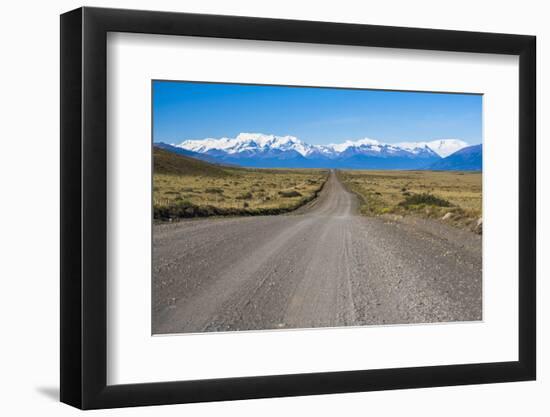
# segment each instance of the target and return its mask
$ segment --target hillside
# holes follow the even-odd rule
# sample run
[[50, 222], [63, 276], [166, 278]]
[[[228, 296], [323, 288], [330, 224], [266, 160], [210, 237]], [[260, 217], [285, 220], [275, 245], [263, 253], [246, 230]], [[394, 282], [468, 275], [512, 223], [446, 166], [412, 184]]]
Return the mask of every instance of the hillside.
[[212, 177], [222, 177], [232, 175], [232, 173], [221, 167], [190, 157], [174, 153], [154, 146], [153, 150], [154, 170], [154, 174], [177, 175]]
[[289, 212], [313, 200], [320, 191], [327, 177], [327, 171], [302, 169], [298, 170], [262, 170], [219, 166], [190, 157], [173, 153], [155, 146], [154, 151], [153, 200], [154, 218], [158, 220], [170, 220], [188, 217], [255, 215], [271, 215]]
[[[216, 165], [220, 165], [220, 161], [215, 158], [208, 155], [192, 151], [178, 147], [162, 142], [155, 142], [154, 147], [168, 151], [172, 153], [189, 157], [196, 159], [202, 160]], [[222, 165], [227, 165], [226, 163]]]
[[451, 155], [436, 162], [428, 168], [432, 170], [445, 170], [468, 171], [482, 171], [482, 144], [464, 148], [452, 154]]

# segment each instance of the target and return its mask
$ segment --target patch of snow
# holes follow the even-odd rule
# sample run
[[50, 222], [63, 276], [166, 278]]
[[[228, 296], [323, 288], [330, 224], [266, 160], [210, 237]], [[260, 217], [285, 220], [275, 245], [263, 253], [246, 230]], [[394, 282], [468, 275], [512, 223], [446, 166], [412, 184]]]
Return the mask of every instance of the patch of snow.
[[355, 140], [347, 140], [341, 143], [334, 143], [327, 145], [311, 145], [303, 142], [296, 137], [291, 135], [281, 136], [259, 133], [245, 133], [240, 134], [233, 138], [227, 137], [186, 140], [179, 144], [173, 145], [181, 148], [200, 153], [206, 153], [212, 151], [220, 151], [229, 154], [236, 154], [242, 152], [266, 152], [271, 150], [288, 151], [294, 151], [305, 157], [314, 154], [319, 154], [329, 157], [335, 157], [351, 148], [356, 153], [387, 153], [392, 154], [405, 152], [414, 155], [435, 153], [441, 157], [445, 157], [469, 145], [464, 141], [457, 139], [443, 139], [425, 142], [405, 142], [394, 144], [386, 144], [374, 139], [366, 138]]
[[205, 153], [214, 150], [224, 151], [229, 154], [233, 154], [245, 151], [265, 151], [273, 149], [286, 150], [293, 150], [305, 156], [314, 149], [311, 145], [305, 144], [293, 136], [284, 136], [268, 135], [260, 133], [241, 133], [234, 138], [223, 137], [218, 139], [210, 138], [199, 140], [187, 140], [175, 146], [195, 152]]
[[368, 138], [364, 138], [359, 140], [353, 141], [351, 140], [347, 140], [342, 143], [338, 144], [333, 144], [325, 145], [328, 147], [339, 153], [343, 152], [351, 147], [360, 147], [365, 145], [369, 146], [373, 145], [374, 146], [381, 144], [376, 140]]
[[412, 151], [417, 148], [421, 149], [426, 147], [426, 146], [443, 158], [450, 155], [455, 152], [465, 147], [470, 146], [466, 142], [456, 139], [441, 139], [428, 142], [404, 142], [396, 144], [398, 146], [404, 149]]

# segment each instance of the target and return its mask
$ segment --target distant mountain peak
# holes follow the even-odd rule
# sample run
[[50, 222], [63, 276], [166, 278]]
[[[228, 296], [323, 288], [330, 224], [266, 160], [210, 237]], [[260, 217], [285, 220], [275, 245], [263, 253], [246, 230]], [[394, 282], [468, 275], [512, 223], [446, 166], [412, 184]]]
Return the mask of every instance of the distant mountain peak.
[[404, 142], [396, 144], [398, 146], [402, 148], [411, 150], [417, 148], [421, 148], [428, 147], [435, 152], [440, 156], [444, 158], [459, 150], [468, 146], [468, 143], [458, 139], [440, 139], [427, 142]]
[[368, 138], [363, 138], [355, 141], [351, 140], [347, 140], [341, 143], [337, 144], [332, 144], [326, 145], [326, 147], [332, 149], [337, 152], [342, 152], [346, 150], [351, 147], [361, 147], [363, 146], [372, 147], [375, 149], [379, 149], [380, 142], [376, 140]]
[[243, 132], [234, 137], [211, 138], [186, 140], [173, 146], [220, 160], [224, 163], [239, 164], [246, 166], [285, 167], [349, 167], [371, 169], [379, 168], [398, 169], [420, 169], [469, 145], [465, 142], [457, 139], [443, 139], [425, 142], [405, 142], [394, 144], [388, 144], [372, 138], [365, 138], [324, 145], [310, 145], [291, 135], [279, 136], [271, 134]]
[[438, 170], [448, 170], [471, 171], [482, 171], [482, 166], [483, 152], [481, 143], [477, 145], [469, 146], [461, 149], [448, 156], [445, 158], [441, 159], [430, 166], [429, 169]]
[[278, 136], [270, 134], [254, 133], [250, 133], [242, 132], [234, 138], [223, 137], [218, 139], [213, 138], [209, 138], [197, 140], [187, 140], [175, 146], [196, 152], [205, 153], [212, 151], [223, 151], [230, 154], [233, 154], [245, 151], [264, 151], [272, 149], [287, 150], [293, 150], [304, 156], [311, 152], [313, 147], [304, 143], [294, 136]]

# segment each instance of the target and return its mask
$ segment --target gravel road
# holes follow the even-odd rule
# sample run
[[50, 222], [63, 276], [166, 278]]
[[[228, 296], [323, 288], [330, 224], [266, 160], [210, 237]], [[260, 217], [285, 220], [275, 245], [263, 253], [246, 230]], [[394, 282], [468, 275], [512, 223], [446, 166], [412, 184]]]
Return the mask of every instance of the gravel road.
[[435, 222], [410, 219], [393, 221], [360, 216], [357, 212], [358, 202], [354, 195], [346, 190], [332, 172], [320, 196], [312, 203], [290, 215], [197, 220], [155, 225], [153, 231], [153, 294], [152, 330], [154, 334], [217, 331], [327, 327], [482, 320], [482, 249], [480, 236]]

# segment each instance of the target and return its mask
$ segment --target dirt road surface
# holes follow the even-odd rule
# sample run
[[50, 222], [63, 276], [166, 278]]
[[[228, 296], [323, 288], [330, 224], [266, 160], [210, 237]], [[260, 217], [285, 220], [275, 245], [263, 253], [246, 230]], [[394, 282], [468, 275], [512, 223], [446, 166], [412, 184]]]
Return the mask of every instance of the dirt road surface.
[[327, 327], [482, 320], [482, 276], [481, 237], [439, 223], [420, 220], [393, 221], [359, 216], [357, 198], [347, 191], [332, 171], [318, 199], [290, 215], [194, 220], [155, 225], [153, 231], [153, 302], [152, 329], [154, 334], [218, 331]]

